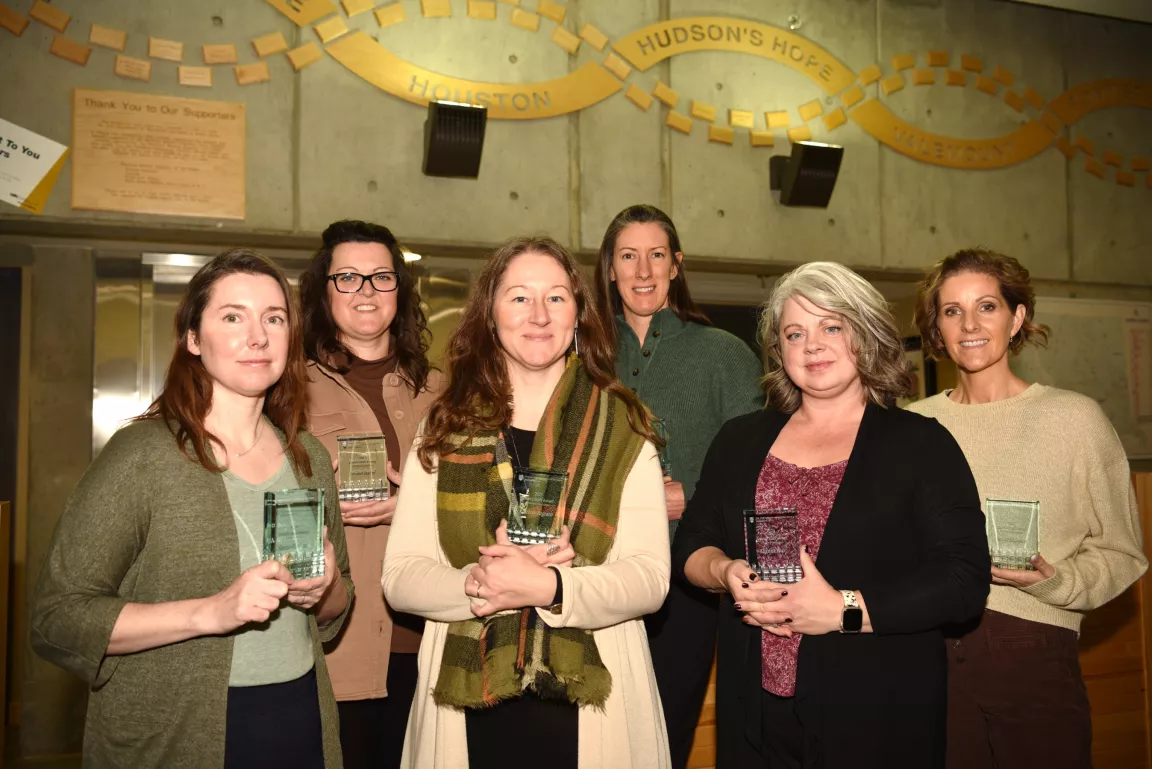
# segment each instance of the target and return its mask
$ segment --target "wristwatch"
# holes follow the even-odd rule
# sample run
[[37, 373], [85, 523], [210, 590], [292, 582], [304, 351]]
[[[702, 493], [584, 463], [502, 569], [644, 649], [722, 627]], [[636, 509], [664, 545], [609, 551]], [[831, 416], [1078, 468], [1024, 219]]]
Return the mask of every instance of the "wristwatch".
[[861, 632], [863, 624], [863, 611], [859, 606], [855, 592], [850, 590], [840, 590], [843, 600], [843, 607], [840, 632], [846, 634], [855, 634]]
[[548, 566], [555, 572], [556, 584], [556, 589], [551, 604], [545, 607], [546, 610], [555, 615], [563, 614], [563, 585], [560, 572], [558, 568], [554, 566]]

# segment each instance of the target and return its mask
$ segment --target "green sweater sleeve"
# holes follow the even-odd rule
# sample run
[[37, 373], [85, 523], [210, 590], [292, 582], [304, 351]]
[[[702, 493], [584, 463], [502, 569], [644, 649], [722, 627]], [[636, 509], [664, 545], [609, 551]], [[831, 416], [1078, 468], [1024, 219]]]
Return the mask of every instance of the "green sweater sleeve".
[[31, 623], [31, 644], [39, 655], [95, 686], [110, 678], [118, 659], [105, 657], [112, 630], [127, 600], [120, 595], [121, 583], [142, 549], [149, 523], [150, 485], [141, 482], [148, 452], [138, 439], [141, 430], [129, 428], [115, 434], [84, 475], [70, 497], [55, 530], [34, 593]]
[[325, 503], [325, 520], [327, 527], [327, 535], [333, 546], [339, 570], [348, 595], [348, 600], [343, 612], [328, 624], [318, 628], [320, 640], [324, 642], [330, 641], [338, 635], [352, 605], [354, 594], [354, 586], [351, 579], [345, 532], [339, 507], [338, 490], [335, 481], [331, 457], [325, 448], [309, 434], [301, 436], [309, 453], [312, 465], [312, 473], [317, 487], [324, 489]]
[[765, 404], [765, 393], [761, 385], [763, 374], [763, 367], [751, 350], [743, 341], [732, 337], [724, 356], [724, 364], [717, 367], [717, 374], [720, 378], [718, 386], [722, 416], [721, 424], [731, 419], [763, 408]]

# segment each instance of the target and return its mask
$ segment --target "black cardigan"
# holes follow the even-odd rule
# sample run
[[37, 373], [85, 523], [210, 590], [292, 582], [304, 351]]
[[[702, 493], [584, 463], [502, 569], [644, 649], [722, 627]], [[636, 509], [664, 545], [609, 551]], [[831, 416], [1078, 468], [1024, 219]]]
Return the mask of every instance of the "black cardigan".
[[[807, 636], [800, 644], [795, 704], [816, 727], [827, 769], [876, 766], [927, 769], [944, 765], [946, 673], [942, 626], [966, 620], [982, 612], [989, 589], [990, 561], [977, 489], [966, 460], [953, 437], [935, 420], [902, 410], [868, 404], [819, 548], [817, 567], [833, 588], [860, 590], [868, 608], [874, 634]], [[758, 474], [789, 415], [767, 410], [729, 420], [717, 435], [708, 451], [697, 488], [684, 514], [673, 545], [672, 574], [683, 580], [686, 560], [701, 547], [716, 546], [732, 558], [744, 558], [743, 510], [753, 508]], [[759, 765], [761, 693], [760, 629], [743, 624], [730, 595], [724, 595], [719, 632], [716, 717], [718, 769]]]

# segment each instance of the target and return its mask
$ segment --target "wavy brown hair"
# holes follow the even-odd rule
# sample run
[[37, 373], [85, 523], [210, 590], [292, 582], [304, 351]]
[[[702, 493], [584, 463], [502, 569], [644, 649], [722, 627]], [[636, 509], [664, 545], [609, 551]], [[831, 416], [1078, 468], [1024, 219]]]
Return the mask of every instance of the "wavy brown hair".
[[597, 303], [610, 345], [614, 351], [619, 343], [615, 316], [623, 312], [623, 302], [615, 282], [610, 276], [617, 239], [622, 231], [631, 224], [657, 223], [667, 235], [671, 259], [677, 268], [677, 274], [671, 281], [668, 297], [668, 306], [682, 321], [711, 326], [712, 322], [691, 298], [681, 257], [676, 255], [682, 254], [681, 243], [674, 223], [664, 212], [654, 206], [643, 204], [636, 204], [624, 209], [613, 218], [603, 237], [596, 268], [595, 279], [597, 294]]
[[328, 277], [335, 248], [344, 243], [379, 243], [390, 252], [398, 281], [396, 314], [387, 332], [391, 334], [400, 371], [415, 393], [423, 390], [427, 382], [430, 366], [427, 355], [431, 340], [426, 318], [413, 276], [405, 261], [399, 243], [388, 228], [378, 224], [354, 220], [342, 220], [329, 225], [322, 234], [322, 245], [301, 277], [299, 283], [303, 320], [304, 347], [307, 358], [343, 375], [350, 369], [351, 351], [339, 340], [339, 331], [331, 311], [328, 289]]
[[503, 245], [488, 259], [474, 286], [459, 323], [449, 339], [446, 351], [447, 386], [430, 408], [418, 454], [422, 466], [431, 472], [434, 459], [458, 448], [450, 439], [451, 434], [466, 434], [471, 438], [478, 432], [498, 429], [510, 423], [512, 415], [512, 393], [505, 356], [495, 332], [495, 306], [497, 288], [510, 263], [521, 254], [534, 253], [551, 256], [561, 265], [568, 277], [577, 309], [577, 332], [580, 357], [586, 371], [597, 387], [618, 397], [624, 402], [632, 429], [649, 440], [659, 441], [652, 427], [651, 416], [639, 399], [616, 380], [613, 349], [609, 343], [602, 317], [596, 313], [587, 281], [574, 258], [563, 246], [547, 236], [514, 238]]
[[763, 306], [759, 331], [763, 346], [767, 372], [764, 379], [770, 406], [784, 413], [792, 413], [800, 407], [802, 394], [786, 373], [781, 350], [781, 318], [786, 301], [795, 296], [802, 296], [817, 307], [839, 315], [851, 329], [850, 340], [862, 386], [869, 401], [886, 408], [910, 391], [913, 383], [898, 326], [886, 301], [876, 288], [849, 268], [835, 262], [813, 262], [801, 266], [781, 277], [775, 284], [768, 300]]
[[982, 247], [956, 251], [936, 264], [919, 286], [913, 319], [919, 330], [925, 348], [935, 360], [949, 359], [938, 325], [939, 295], [943, 283], [949, 278], [962, 273], [974, 273], [988, 275], [997, 281], [1001, 295], [1014, 314], [1022, 304], [1025, 308], [1025, 318], [1020, 330], [1010, 340], [1009, 351], [1015, 355], [1028, 343], [1046, 347], [1050, 331], [1048, 326], [1034, 322], [1035, 295], [1031, 285], [1029, 271], [1014, 258]]
[[205, 426], [205, 419], [212, 406], [213, 382], [200, 357], [188, 349], [189, 334], [199, 334], [203, 315], [210, 302], [214, 284], [233, 273], [270, 277], [278, 283], [285, 297], [289, 330], [286, 368], [279, 380], [266, 391], [262, 413], [284, 434], [287, 453], [296, 471], [311, 476], [310, 459], [298, 436], [306, 421], [306, 375], [299, 313], [289, 283], [276, 265], [265, 256], [251, 249], [237, 248], [222, 252], [199, 270], [189, 282], [176, 312], [175, 323], [176, 345], [161, 392], [146, 411], [133, 420], [162, 419], [173, 433], [181, 453], [213, 472], [221, 472], [226, 468], [217, 462], [211, 450], [211, 442], [221, 443]]

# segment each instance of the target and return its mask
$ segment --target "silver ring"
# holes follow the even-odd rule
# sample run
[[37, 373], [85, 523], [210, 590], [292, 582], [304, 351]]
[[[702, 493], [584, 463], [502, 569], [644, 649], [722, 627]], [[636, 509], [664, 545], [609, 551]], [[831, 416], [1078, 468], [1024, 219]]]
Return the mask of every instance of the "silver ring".
[[482, 585], [478, 583], [477, 583], [476, 594], [475, 598], [482, 599], [481, 592]]
[[548, 546], [546, 552], [548, 556], [552, 556], [559, 552], [561, 548], [557, 543], [553, 543]]
[[779, 628], [781, 624], [777, 623], [770, 623], [767, 627], [774, 628]]

